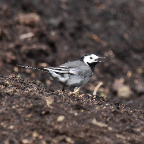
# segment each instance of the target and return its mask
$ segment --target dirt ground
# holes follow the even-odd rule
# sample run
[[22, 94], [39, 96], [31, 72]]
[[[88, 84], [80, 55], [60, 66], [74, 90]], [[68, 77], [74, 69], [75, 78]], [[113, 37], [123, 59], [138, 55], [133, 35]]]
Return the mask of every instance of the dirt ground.
[[[143, 144], [144, 142], [144, 55], [144, 0], [35, 0], [31, 1], [25, 0], [1, 0], [0, 3], [0, 144], [97, 144]], [[105, 57], [105, 61], [96, 66], [94, 74], [89, 82], [81, 88], [80, 92], [76, 94], [70, 94], [68, 88], [62, 94], [61, 90], [62, 86], [53, 80], [45, 73], [30, 69], [18, 68], [16, 64], [28, 65], [41, 68], [52, 66], [57, 66], [66, 62], [79, 59], [84, 55], [92, 53]], [[103, 81], [103, 85], [99, 88], [96, 96], [93, 94], [94, 88]]]

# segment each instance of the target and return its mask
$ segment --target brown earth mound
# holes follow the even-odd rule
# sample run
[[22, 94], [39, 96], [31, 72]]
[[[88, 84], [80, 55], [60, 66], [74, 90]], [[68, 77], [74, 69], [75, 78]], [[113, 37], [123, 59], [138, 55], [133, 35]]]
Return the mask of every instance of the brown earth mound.
[[[144, 138], [144, 88], [144, 65], [143, 61], [144, 57], [144, 0], [49, 0], [35, 0], [31, 1], [25, 0], [1, 0], [0, 3], [0, 93], [0, 143], [9, 144], [63, 144], [67, 143], [76, 144], [93, 144], [97, 143], [102, 144], [120, 144], [124, 143], [128, 144], [143, 144]], [[89, 83], [82, 87], [80, 93], [70, 95], [68, 88], [63, 94], [60, 90], [62, 87], [56, 82], [51, 80], [49, 76], [41, 72], [29, 69], [19, 68], [15, 64], [28, 65], [41, 68], [52, 66], [57, 66], [65, 62], [80, 59], [83, 55], [93, 53], [101, 56], [105, 56], [105, 62], [97, 65], [94, 74]], [[95, 88], [101, 81], [103, 84], [98, 90], [97, 96], [92, 95]]]

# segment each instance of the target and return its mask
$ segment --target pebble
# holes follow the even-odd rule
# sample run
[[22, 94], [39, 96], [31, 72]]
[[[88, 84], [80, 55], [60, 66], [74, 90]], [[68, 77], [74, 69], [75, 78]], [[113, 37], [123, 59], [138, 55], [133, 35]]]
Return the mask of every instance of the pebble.
[[61, 115], [62, 116], [58, 116], [57, 121], [60, 122], [64, 120], [65, 118], [65, 116]]

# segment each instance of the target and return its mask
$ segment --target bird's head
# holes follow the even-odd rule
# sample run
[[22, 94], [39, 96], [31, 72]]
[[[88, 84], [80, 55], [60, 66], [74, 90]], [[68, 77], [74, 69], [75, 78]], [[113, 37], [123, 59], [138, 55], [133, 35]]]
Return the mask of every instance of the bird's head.
[[100, 62], [104, 62], [100, 60], [103, 58], [104, 58], [106, 57], [101, 57], [94, 54], [91, 54], [83, 56], [80, 60], [84, 62], [85, 64], [90, 66], [92, 69], [93, 71], [95, 66], [95, 65]]

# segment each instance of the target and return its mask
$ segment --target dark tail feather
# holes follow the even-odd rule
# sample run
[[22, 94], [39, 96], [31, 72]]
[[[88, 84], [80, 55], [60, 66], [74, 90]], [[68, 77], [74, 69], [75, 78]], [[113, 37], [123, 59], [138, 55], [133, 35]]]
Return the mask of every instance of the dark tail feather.
[[42, 69], [30, 66], [20, 65], [17, 64], [18, 67], [27, 68], [28, 68], [41, 71], [46, 73], [50, 73], [48, 72], [50, 71]]

